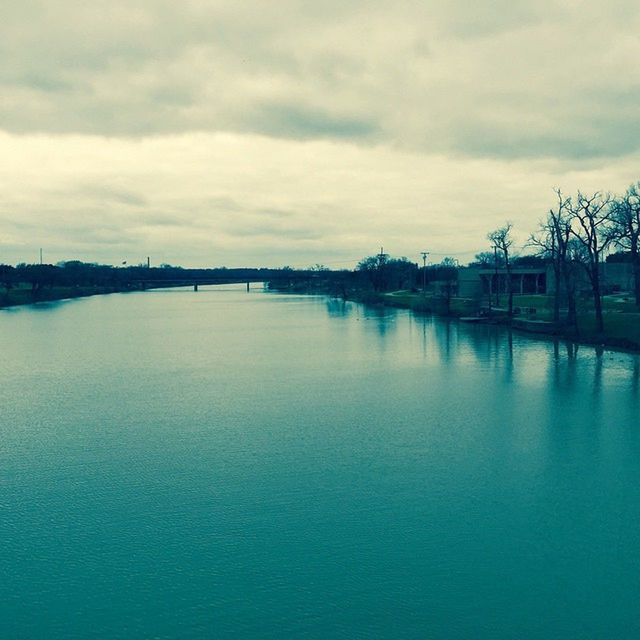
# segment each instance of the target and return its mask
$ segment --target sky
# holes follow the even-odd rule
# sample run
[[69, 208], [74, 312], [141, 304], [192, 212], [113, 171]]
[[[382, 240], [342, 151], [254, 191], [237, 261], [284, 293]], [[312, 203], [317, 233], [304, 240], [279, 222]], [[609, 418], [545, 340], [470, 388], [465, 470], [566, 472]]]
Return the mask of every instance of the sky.
[[517, 246], [522, 246], [555, 201], [553, 189], [620, 192], [640, 177], [640, 5], [634, 0], [355, 1], [247, 0], [0, 0], [0, 263], [35, 262], [42, 247], [45, 263], [73, 259], [113, 264], [145, 262], [203, 266], [349, 266], [380, 250], [417, 261], [421, 251], [430, 251], [430, 263], [451, 255], [464, 263], [488, 247], [487, 232], [512, 221]]

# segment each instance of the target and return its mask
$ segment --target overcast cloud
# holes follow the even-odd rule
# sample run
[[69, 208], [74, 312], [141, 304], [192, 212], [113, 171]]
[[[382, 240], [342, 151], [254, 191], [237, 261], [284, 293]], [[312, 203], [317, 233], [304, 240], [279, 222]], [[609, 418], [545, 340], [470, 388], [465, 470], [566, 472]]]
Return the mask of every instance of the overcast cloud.
[[48, 260], [79, 259], [110, 262], [151, 260], [190, 265], [271, 265], [348, 264], [384, 245], [386, 251], [416, 259], [420, 249], [432, 249], [434, 261], [446, 253], [467, 260], [484, 247], [486, 231], [508, 219], [516, 224], [522, 242], [553, 201], [552, 187], [620, 190], [639, 178], [640, 138], [640, 9], [634, 1], [517, 0], [469, 3], [448, 1], [350, 2], [135, 1], [85, 2], [4, 1], [0, 26], [0, 262], [33, 261], [41, 245]]

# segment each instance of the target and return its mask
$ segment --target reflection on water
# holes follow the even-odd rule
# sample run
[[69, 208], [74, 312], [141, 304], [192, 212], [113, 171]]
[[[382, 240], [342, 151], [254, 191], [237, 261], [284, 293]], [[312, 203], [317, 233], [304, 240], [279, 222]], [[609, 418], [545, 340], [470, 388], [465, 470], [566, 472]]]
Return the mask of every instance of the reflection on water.
[[[607, 375], [614, 376], [616, 383], [623, 377], [628, 378], [630, 390], [638, 391], [640, 372], [640, 357], [635, 354], [605, 350], [602, 346], [582, 346], [569, 340], [550, 339], [514, 332], [505, 327], [486, 325], [470, 325], [454, 320], [422, 314], [416, 314], [407, 321], [419, 328], [421, 352], [427, 360], [437, 359], [438, 363], [456, 366], [472, 362], [479, 367], [499, 369], [507, 382], [512, 376], [531, 377], [541, 377], [568, 392], [576, 390], [578, 372], [580, 376], [579, 384], [584, 384], [584, 377], [588, 368], [591, 378], [590, 385], [582, 389], [594, 393], [601, 391]], [[384, 323], [385, 327], [394, 326], [389, 317], [402, 312], [387, 310]]]
[[328, 298], [326, 301], [327, 312], [330, 317], [346, 317], [352, 313], [355, 304], [351, 302], [337, 298]]
[[[396, 326], [396, 315], [393, 310], [383, 306], [377, 305], [371, 306], [361, 306], [361, 319], [366, 322], [365, 327], [369, 327], [373, 326], [382, 339], [390, 332], [395, 330]], [[381, 345], [386, 344], [382, 340]]]
[[501, 327], [467, 324], [409, 312], [312, 297], [204, 287], [197, 293], [185, 290], [108, 296], [0, 313], [0, 576], [0, 637], [23, 638], [232, 638], [623, 638], [639, 637], [640, 489], [639, 357], [523, 335]]

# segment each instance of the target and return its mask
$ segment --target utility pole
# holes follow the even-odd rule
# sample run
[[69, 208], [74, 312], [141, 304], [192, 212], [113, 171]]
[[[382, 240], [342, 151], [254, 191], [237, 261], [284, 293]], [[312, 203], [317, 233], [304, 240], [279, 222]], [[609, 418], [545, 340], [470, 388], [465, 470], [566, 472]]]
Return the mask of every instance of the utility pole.
[[150, 258], [148, 255], [147, 260], [147, 269], [150, 269]]
[[40, 248], [39, 253], [40, 265], [44, 264], [43, 263], [43, 252], [42, 248]]
[[385, 281], [384, 266], [386, 262], [387, 256], [384, 252], [382, 245], [380, 248], [380, 253], [378, 254], [377, 275], [376, 273], [377, 285], [373, 285], [376, 290], [383, 291], [385, 287]]
[[425, 251], [421, 252], [421, 253], [423, 261], [423, 275], [422, 292], [423, 296], [426, 296], [426, 263], [429, 252]]

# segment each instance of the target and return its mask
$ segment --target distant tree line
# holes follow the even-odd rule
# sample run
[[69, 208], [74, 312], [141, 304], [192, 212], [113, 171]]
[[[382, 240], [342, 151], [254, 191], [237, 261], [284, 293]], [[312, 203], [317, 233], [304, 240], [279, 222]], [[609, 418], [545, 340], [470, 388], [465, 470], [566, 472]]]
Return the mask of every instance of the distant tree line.
[[58, 287], [95, 287], [110, 291], [123, 291], [149, 287], [171, 286], [201, 282], [236, 282], [311, 277], [317, 272], [313, 269], [296, 271], [288, 267], [277, 269], [255, 268], [225, 268], [193, 269], [167, 265], [150, 268], [144, 265], [117, 267], [73, 260], [55, 264], [28, 264], [22, 263], [15, 266], [0, 263], [0, 286], [8, 292], [19, 285], [28, 285], [35, 300], [43, 290]]

